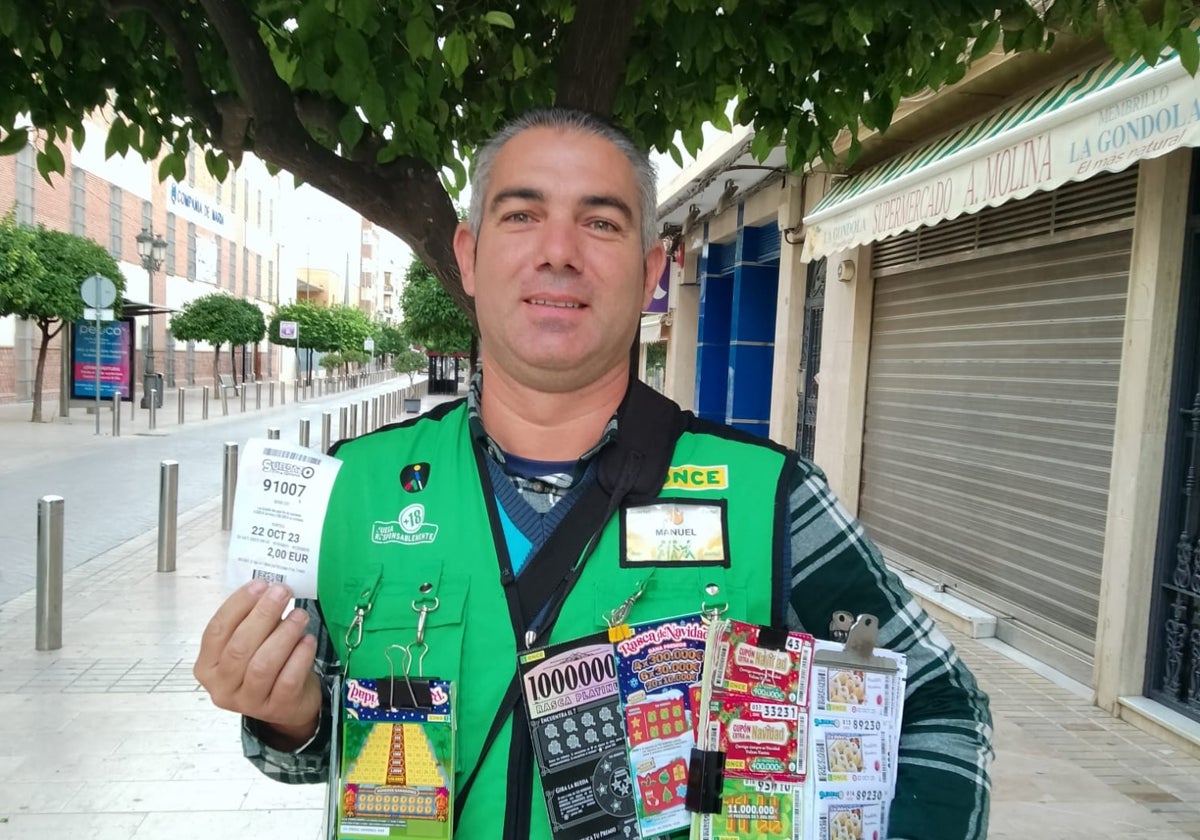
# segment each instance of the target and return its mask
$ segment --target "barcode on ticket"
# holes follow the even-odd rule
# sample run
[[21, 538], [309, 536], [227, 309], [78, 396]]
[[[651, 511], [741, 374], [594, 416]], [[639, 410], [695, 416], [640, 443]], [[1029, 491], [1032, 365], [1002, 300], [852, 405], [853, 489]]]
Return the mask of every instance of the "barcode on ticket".
[[274, 457], [280, 457], [304, 462], [314, 464], [320, 464], [320, 458], [306, 454], [271, 448], [264, 448], [264, 454]]
[[284, 583], [286, 579], [285, 575], [260, 569], [253, 569], [252, 576], [253, 579], [260, 579], [272, 583]]

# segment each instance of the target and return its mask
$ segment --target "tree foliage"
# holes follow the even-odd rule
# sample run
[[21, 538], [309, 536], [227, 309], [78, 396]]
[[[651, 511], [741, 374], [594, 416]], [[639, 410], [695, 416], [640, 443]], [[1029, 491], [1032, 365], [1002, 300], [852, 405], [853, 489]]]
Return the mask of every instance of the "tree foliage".
[[36, 366], [31, 420], [38, 423], [42, 418], [42, 390], [45, 362], [50, 340], [60, 332], [67, 323], [80, 319], [85, 311], [80, 291], [83, 281], [95, 273], [111, 279], [119, 292], [112, 307], [119, 310], [126, 281], [113, 257], [92, 240], [44, 227], [32, 228], [16, 225], [10, 212], [0, 222], [0, 316], [12, 315], [35, 322], [41, 335]]
[[412, 343], [422, 346], [428, 351], [440, 353], [465, 353], [470, 351], [473, 328], [467, 317], [423, 262], [414, 259], [407, 270], [400, 297], [403, 314], [402, 330]]
[[219, 368], [219, 357], [221, 345], [229, 343], [232, 358], [233, 346], [255, 344], [266, 336], [266, 325], [262, 311], [251, 302], [219, 292], [215, 292], [195, 299], [184, 305], [183, 309], [170, 319], [170, 330], [174, 338], [186, 341], [204, 341], [214, 346], [213, 375], [215, 383]]
[[[344, 361], [351, 361], [354, 350], [361, 354], [364, 340], [373, 334], [375, 327], [366, 314], [357, 308], [341, 304], [325, 307], [304, 301], [279, 306], [271, 317], [268, 328], [268, 334], [272, 343], [297, 348], [297, 352], [306, 351], [308, 360], [307, 369], [312, 372], [312, 352], [339, 353]], [[279, 336], [279, 326], [281, 321], [295, 321], [298, 328], [298, 339], [284, 339]]]
[[[900, 98], [960, 80], [968, 63], [999, 45], [1008, 50], [1043, 49], [1060, 33], [1101, 34], [1113, 53], [1156, 60], [1165, 45], [1178, 49], [1189, 71], [1200, 61], [1195, 36], [1185, 28], [1197, 12], [1191, 1], [1057, 0], [1035, 5], [1024, 0], [856, 0], [846, 3], [775, 0], [536, 0], [498, 7], [421, 0], [43, 0], [0, 3], [0, 75], [7, 83], [0, 105], [0, 153], [15, 152], [29, 140], [25, 119], [45, 138], [36, 160], [43, 175], [66, 169], [60, 143], [82, 142], [84, 114], [111, 105], [107, 150], [157, 159], [159, 174], [183, 179], [190, 144], [204, 147], [207, 167], [220, 178], [249, 151], [342, 201], [406, 241], [468, 312], [450, 245], [456, 215], [447, 190], [461, 188], [471, 151], [507, 118], [532, 106], [556, 103], [613, 115], [641, 144], [674, 154], [699, 150], [705, 121], [727, 128], [726, 103], [739, 101], [733, 122], [754, 125], [759, 156], [783, 142], [793, 168], [828, 150], [841, 129], [886, 128]], [[1163, 10], [1160, 17], [1147, 20], [1141, 6]]]

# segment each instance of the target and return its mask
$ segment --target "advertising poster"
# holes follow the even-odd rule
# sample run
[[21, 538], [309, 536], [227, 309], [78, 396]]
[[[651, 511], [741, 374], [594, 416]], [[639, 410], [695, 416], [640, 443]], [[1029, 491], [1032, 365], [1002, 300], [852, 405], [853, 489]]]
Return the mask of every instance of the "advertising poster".
[[[131, 400], [133, 389], [133, 319], [101, 321], [99, 325], [100, 336], [99, 353], [101, 399], [111, 399], [114, 393], [119, 393], [122, 400]], [[73, 399], [95, 399], [96, 341], [96, 321], [80, 320], [72, 323], [71, 343], [72, 379], [71, 395]]]

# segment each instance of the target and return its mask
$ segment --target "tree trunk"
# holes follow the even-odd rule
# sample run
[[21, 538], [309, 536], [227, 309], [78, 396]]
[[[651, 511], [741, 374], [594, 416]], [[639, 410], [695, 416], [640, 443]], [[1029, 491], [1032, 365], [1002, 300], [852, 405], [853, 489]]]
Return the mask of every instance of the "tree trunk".
[[218, 386], [219, 382], [219, 357], [220, 345], [216, 344], [214, 347], [212, 378], [214, 388]]
[[[42, 408], [42, 389], [44, 378], [45, 361], [48, 351], [48, 343], [51, 336], [49, 322], [39, 318], [38, 323], [42, 338], [38, 353], [32, 397], [32, 409], [31, 422], [42, 422], [43, 417]], [[95, 364], [99, 364], [98, 358]]]

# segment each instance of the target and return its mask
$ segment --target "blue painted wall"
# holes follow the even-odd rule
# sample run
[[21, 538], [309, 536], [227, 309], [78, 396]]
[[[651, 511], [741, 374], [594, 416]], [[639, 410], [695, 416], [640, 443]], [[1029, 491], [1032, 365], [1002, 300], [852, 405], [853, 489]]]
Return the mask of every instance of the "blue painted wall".
[[702, 255], [698, 271], [702, 283], [697, 354], [696, 409], [698, 416], [728, 423], [747, 432], [767, 437], [771, 394], [780, 235], [775, 223], [759, 227], [741, 227], [736, 241], [723, 245], [709, 245], [707, 257]]

